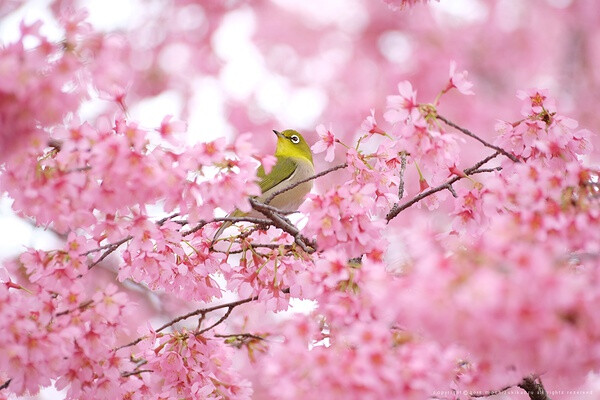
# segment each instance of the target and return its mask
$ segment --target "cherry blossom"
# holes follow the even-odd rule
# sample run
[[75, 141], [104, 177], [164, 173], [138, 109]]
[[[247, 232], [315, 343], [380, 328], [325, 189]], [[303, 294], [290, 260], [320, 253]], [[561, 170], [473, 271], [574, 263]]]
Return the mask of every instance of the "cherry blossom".
[[322, 125], [317, 126], [316, 130], [320, 137], [320, 140], [315, 143], [311, 148], [312, 151], [317, 154], [327, 150], [325, 161], [331, 162], [334, 158], [335, 144], [336, 140], [335, 137], [331, 131], [331, 126], [328, 130], [325, 126], [321, 124]]
[[[181, 398], [282, 399], [484, 398], [499, 395], [545, 400], [564, 398], [559, 392], [598, 387], [599, 348], [600, 172], [598, 165], [598, 87], [597, 14], [593, 0], [564, 3], [533, 0], [508, 13], [504, 1], [474, 1], [469, 13], [450, 2], [350, 0], [317, 7], [310, 2], [238, 2], [173, 0], [135, 9], [136, 17], [119, 26], [98, 28], [86, 1], [52, 0], [36, 20], [28, 14], [0, 48], [0, 186], [8, 208], [33, 231], [53, 239], [26, 241], [0, 264], [0, 397], [36, 396], [52, 385], [68, 399], [177, 399]], [[313, 189], [297, 212], [287, 213], [260, 201], [259, 164], [268, 172], [275, 165], [273, 129], [298, 129], [316, 153]], [[167, 98], [172, 106], [146, 115], [140, 109]], [[16, 7], [10, 2], [0, 5], [0, 14], [8, 27]], [[218, 238], [214, 233], [223, 222], [234, 225]]]

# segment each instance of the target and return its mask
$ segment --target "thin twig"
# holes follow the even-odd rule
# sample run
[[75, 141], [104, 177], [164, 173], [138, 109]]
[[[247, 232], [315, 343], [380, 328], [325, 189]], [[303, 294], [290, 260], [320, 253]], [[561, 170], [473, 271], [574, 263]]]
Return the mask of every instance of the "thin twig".
[[212, 329], [220, 324], [226, 320], [229, 316], [233, 310], [234, 308], [233, 306], [229, 306], [225, 314], [218, 320], [214, 323], [208, 327], [195, 332], [196, 335], [200, 335]]
[[349, 165], [346, 163], [338, 165], [316, 174], [310, 177], [301, 180], [274, 192], [270, 196], [265, 199], [264, 204], [267, 205], [277, 196], [298, 186], [302, 184], [318, 178], [325, 175], [340, 169], [345, 168]]
[[112, 253], [119, 247], [124, 243], [132, 239], [134, 237], [130, 235], [130, 236], [127, 237], [122, 239], [121, 240], [110, 245], [106, 251], [100, 256], [100, 258], [88, 266], [88, 270], [92, 268], [96, 265], [100, 263], [102, 261]]
[[8, 388], [9, 385], [12, 380], [13, 379], [9, 379], [6, 381], [1, 385], [0, 386], [0, 390]]
[[133, 236], [129, 236], [125, 238], [118, 241], [114, 243], [110, 243], [99, 247], [88, 251], [81, 254], [81, 256], [84, 256], [107, 249], [108, 249], [115, 246], [119, 246], [125, 242], [133, 238]]
[[214, 337], [225, 338], [248, 338], [260, 340], [265, 340], [267, 339], [263, 337], [258, 335], [247, 333], [238, 333], [236, 334], [214, 334]]
[[215, 222], [248, 222], [253, 223], [259, 225], [264, 225], [273, 223], [270, 219], [244, 216], [242, 217], [223, 217], [215, 218], [211, 220], [203, 220], [199, 221], [197, 225], [187, 231], [182, 232], [182, 236], [187, 236], [198, 231], [208, 224]]
[[404, 184], [405, 186], [404, 178], [407, 162], [407, 156], [406, 152], [402, 152], [401, 155], [401, 162], [399, 176], [400, 179], [399, 182], [398, 196], [399, 200], [403, 198], [404, 192]]
[[[464, 177], [456, 175], [441, 185], [429, 189], [420, 193], [412, 199], [397, 207], [393, 207], [386, 216], [386, 219], [388, 223], [401, 212], [423, 199], [429, 196], [445, 189], [449, 190], [450, 186]], [[488, 170], [479, 170], [480, 167], [494, 158], [501, 154], [498, 151], [478, 162], [474, 166], [464, 170], [465, 176], [472, 175], [483, 172], [488, 172]]]
[[127, 377], [138, 374], [148, 372], [155, 372], [152, 370], [148, 369], [144, 369], [142, 370], [134, 370], [129, 372], [125, 372], [121, 373], [122, 378], [123, 377]]
[[501, 148], [497, 146], [491, 144], [484, 140], [467, 129], [460, 126], [447, 119], [437, 113], [436, 118], [442, 121], [446, 124], [458, 130], [464, 134], [480, 142], [486, 147], [493, 149], [507, 157], [511, 160], [516, 163], [520, 162], [518, 158], [512, 154]]
[[[401, 163], [399, 176], [400, 180], [399, 182], [398, 199], [400, 200], [403, 198], [404, 194], [404, 175], [406, 167], [406, 160], [407, 154], [406, 152], [402, 152], [401, 157]], [[392, 207], [389, 213], [393, 213], [398, 208], [399, 204], [397, 201]]]
[[446, 185], [446, 189], [451, 193], [454, 198], [458, 198], [458, 195], [455, 190], [451, 184], [447, 184], [449, 185]]
[[161, 219], [156, 222], [156, 224], [160, 226], [164, 224], [166, 221], [171, 219], [177, 216], [179, 216], [179, 213], [174, 213]]
[[56, 313], [55, 316], [60, 316], [65, 315], [77, 310], [83, 310], [92, 304], [93, 304], [93, 300], [89, 300], [87, 301], [82, 303], [74, 309], [66, 310]]
[[[172, 320], [158, 328], [155, 332], [158, 333], [175, 324], [186, 319], [199, 315], [203, 315], [220, 309], [232, 307], [233, 308], [246, 303], [257, 300], [259, 296], [254, 296], [243, 299], [206, 308], [198, 309], [178, 317]], [[133, 346], [139, 343], [148, 336], [142, 336], [131, 342], [127, 344], [121, 346], [115, 349], [116, 350], [127, 347]]]

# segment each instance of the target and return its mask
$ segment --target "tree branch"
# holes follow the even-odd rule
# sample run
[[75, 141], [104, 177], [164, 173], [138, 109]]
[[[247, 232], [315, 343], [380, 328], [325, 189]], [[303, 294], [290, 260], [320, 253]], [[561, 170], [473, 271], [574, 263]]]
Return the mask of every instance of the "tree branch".
[[236, 334], [215, 334], [214, 337], [225, 338], [247, 338], [259, 340], [266, 340], [265, 338], [259, 335], [252, 334], [248, 333], [238, 333]]
[[148, 372], [154, 372], [153, 370], [147, 369], [143, 369], [141, 370], [135, 370], [121, 373], [122, 378], [123, 377], [127, 377], [138, 374]]
[[[257, 300], [259, 296], [254, 296], [243, 299], [206, 308], [198, 309], [183, 315], [175, 318], [167, 323], [163, 325], [154, 332], [158, 332], [157, 333], [162, 331], [169, 327], [170, 327], [179, 322], [194, 316], [200, 315], [204, 315], [213, 311], [225, 308], [234, 308], [242, 304]], [[133, 346], [139, 343], [148, 336], [142, 336], [131, 342], [127, 344], [121, 346], [115, 349], [116, 350], [127, 347]]]
[[543, 385], [539, 376], [532, 375], [523, 379], [518, 385], [522, 389], [526, 391], [529, 396], [531, 400], [551, 400], [546, 391]]
[[255, 199], [251, 198], [250, 202], [253, 208], [261, 213], [270, 219], [275, 227], [279, 228], [293, 236], [296, 244], [297, 244], [306, 252], [310, 254], [316, 251], [316, 243], [309, 241], [308, 239], [301, 235], [299, 230], [284, 217], [281, 216], [273, 207], [260, 202]]
[[484, 140], [467, 129], [460, 126], [447, 119], [437, 113], [436, 118], [442, 121], [447, 125], [452, 127], [458, 130], [464, 134], [480, 142], [486, 147], [493, 149], [507, 157], [511, 160], [516, 163], [520, 162], [518, 158], [512, 154], [501, 148], [497, 146], [491, 144]]
[[234, 306], [229, 306], [225, 314], [218, 320], [214, 323], [208, 327], [197, 331], [198, 332], [195, 332], [196, 335], [200, 335], [212, 329], [220, 324], [226, 320], [234, 309]]
[[[429, 196], [445, 189], [449, 190], [454, 195], [451, 185], [463, 178], [462, 176], [454, 175], [452, 178], [440, 185], [429, 189], [420, 193], [412, 199], [397, 207], [393, 207], [386, 216], [386, 219], [388, 223], [401, 212], [423, 199]], [[502, 153], [498, 152], [498, 151], [480, 161], [473, 166], [463, 171], [466, 177], [467, 176], [485, 172], [490, 172], [490, 169], [485, 169], [479, 170], [479, 168]]]
[[0, 390], [8, 388], [9, 385], [12, 379], [9, 379], [6, 381], [1, 385], [0, 386]]
[[83, 310], [89, 306], [93, 304], [93, 300], [87, 300], [89, 301], [82, 302], [80, 305], [73, 309], [70, 309], [59, 312], [56, 313], [55, 316], [60, 316], [65, 315], [77, 310]]
[[273, 222], [269, 219], [244, 216], [242, 217], [223, 217], [215, 218], [211, 220], [202, 220], [195, 226], [187, 231], [182, 232], [182, 236], [187, 236], [198, 231], [206, 225], [210, 223], [217, 222], [248, 222], [260, 225], [270, 224]]
[[270, 196], [265, 199], [264, 204], [267, 205], [278, 195], [290, 190], [302, 184], [318, 178], [325, 175], [340, 169], [345, 168], [349, 165], [346, 163], [341, 164], [323, 171], [305, 179], [301, 180], [274, 192]]
[[406, 168], [407, 162], [407, 154], [406, 152], [402, 152], [401, 157], [401, 162], [399, 176], [400, 180], [399, 181], [398, 196], [399, 200], [403, 198], [404, 192], [404, 176]]
[[105, 248], [107, 249], [100, 257], [100, 258], [88, 266], [88, 270], [92, 268], [98, 264], [102, 261], [112, 253], [119, 247], [124, 243], [132, 239], [134, 237], [130, 235], [122, 239], [117, 242], [100, 247], [100, 248], [89, 251], [83, 254], [84, 255], [90, 254], [97, 251], [101, 250]]

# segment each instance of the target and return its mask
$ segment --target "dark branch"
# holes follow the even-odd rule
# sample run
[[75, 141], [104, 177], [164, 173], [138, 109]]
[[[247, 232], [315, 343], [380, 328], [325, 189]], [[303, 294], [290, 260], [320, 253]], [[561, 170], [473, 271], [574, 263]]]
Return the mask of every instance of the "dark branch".
[[74, 309], [66, 310], [56, 313], [55, 316], [60, 316], [68, 314], [74, 311], [79, 310], [81, 311], [85, 309], [92, 304], [93, 304], [93, 300], [89, 300], [82, 303]]
[[155, 372], [152, 370], [147, 369], [143, 369], [141, 370], [134, 370], [129, 372], [125, 372], [121, 373], [122, 378], [123, 377], [127, 377], [138, 374], [148, 372]]
[[493, 149], [507, 157], [514, 162], [520, 162], [517, 157], [503, 149], [497, 146], [493, 145], [482, 139], [467, 129], [460, 126], [447, 119], [437, 113], [436, 118], [442, 121], [446, 124], [458, 130], [464, 134], [480, 142], [486, 147]]
[[9, 379], [6, 381], [1, 385], [0, 386], [0, 390], [8, 388], [9, 385], [12, 379]]
[[125, 238], [118, 241], [119, 242], [111, 243], [107, 244], [94, 249], [88, 251], [81, 254], [83, 256], [87, 255], [107, 249], [109, 249], [115, 246], [119, 246], [125, 242], [133, 238], [133, 236], [129, 236]]
[[164, 224], [166, 221], [175, 217], [179, 216], [179, 213], [174, 213], [161, 219], [156, 222], [156, 224], [160, 226]]
[[330, 173], [343, 168], [345, 168], [348, 166], [347, 162], [328, 169], [312, 176], [294, 183], [294, 184], [285, 187], [272, 193], [269, 197], [265, 199], [264, 204], [267, 205], [278, 195], [285, 192], [290, 190], [306, 182], [313, 180]]
[[531, 400], [551, 400], [546, 391], [542, 383], [540, 378], [536, 376], [531, 376], [523, 379], [518, 385], [521, 388], [526, 391], [529, 396]]
[[[227, 303], [206, 308], [198, 309], [178, 317], [165, 324], [156, 330], [155, 332], [159, 333], [169, 327], [170, 327], [179, 322], [192, 317], [200, 315], [204, 316], [208, 313], [221, 309], [226, 308], [234, 308], [242, 304], [257, 300], [259, 296], [255, 296]], [[121, 346], [115, 349], [116, 350], [127, 347], [133, 346], [139, 343], [147, 337], [143, 336], [127, 344]]]
[[269, 219], [244, 216], [242, 217], [223, 217], [215, 218], [211, 220], [202, 220], [195, 226], [187, 231], [183, 232], [181, 236], [187, 236], [198, 231], [208, 224], [215, 222], [248, 222], [260, 225], [267, 225], [273, 222]]
[[214, 337], [225, 338], [246, 338], [260, 340], [266, 340], [265, 338], [259, 335], [252, 334], [248, 333], [238, 333], [236, 334], [215, 334]]
[[301, 232], [284, 217], [279, 214], [278, 210], [273, 207], [260, 202], [251, 198], [250, 203], [254, 209], [260, 212], [271, 220], [272, 225], [286, 232], [294, 237], [295, 243], [299, 245], [304, 251], [310, 254], [316, 251], [316, 243], [310, 241], [299, 233]]
[[[102, 247], [107, 249], [100, 257], [100, 258], [88, 266], [88, 269], [90, 269], [101, 262], [112, 253], [119, 247], [124, 243], [132, 239], [134, 237], [130, 235], [130, 236], [126, 237], [115, 243], [103, 246]], [[84, 254], [88, 254], [98, 250], [99, 249], [95, 249]]]
[[[429, 189], [420, 193], [412, 199], [397, 207], [393, 207], [386, 216], [388, 223], [401, 212], [423, 199], [429, 196], [445, 189], [452, 192], [451, 185], [463, 178], [464, 177], [456, 175], [441, 185]], [[479, 168], [492, 159], [500, 155], [500, 152], [496, 152], [475, 164], [474, 166], [464, 170], [465, 177], [467, 176], [485, 172], [489, 172], [489, 169], [479, 170]]]
[[200, 335], [212, 329], [220, 324], [226, 320], [234, 309], [234, 306], [229, 306], [225, 314], [218, 320], [214, 323], [208, 327], [197, 331], [198, 332], [195, 332], [196, 335]]
[[399, 176], [400, 180], [399, 183], [398, 196], [399, 200], [403, 198], [404, 192], [404, 176], [406, 168], [407, 160], [407, 156], [406, 152], [402, 152], [401, 157], [401, 162]]

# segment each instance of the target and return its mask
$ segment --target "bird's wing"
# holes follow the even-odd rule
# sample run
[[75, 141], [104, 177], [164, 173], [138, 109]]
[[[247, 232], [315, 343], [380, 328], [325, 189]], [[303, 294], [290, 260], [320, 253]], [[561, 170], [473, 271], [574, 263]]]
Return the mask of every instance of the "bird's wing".
[[[275, 165], [269, 174], [265, 174], [264, 167], [260, 166], [257, 172], [257, 176], [260, 180], [259, 185], [261, 189], [262, 193], [264, 193], [278, 185], [289, 178], [293, 174], [297, 167], [297, 163], [293, 158], [289, 157], [282, 158], [278, 157]], [[277, 169], [277, 176], [273, 173]]]
[[[278, 157], [276, 164], [272, 169], [270, 173], [266, 175], [262, 165], [258, 168], [257, 177], [260, 179], [259, 184], [262, 193], [264, 193], [288, 179], [293, 174], [297, 167], [297, 163], [291, 157], [282, 158]], [[227, 221], [222, 224], [213, 237], [213, 242], [217, 240], [224, 230], [231, 226], [232, 222]], [[244, 216], [246, 214], [238, 210], [235, 210], [227, 216], [234, 217]], [[277, 176], [273, 173], [277, 168]]]

